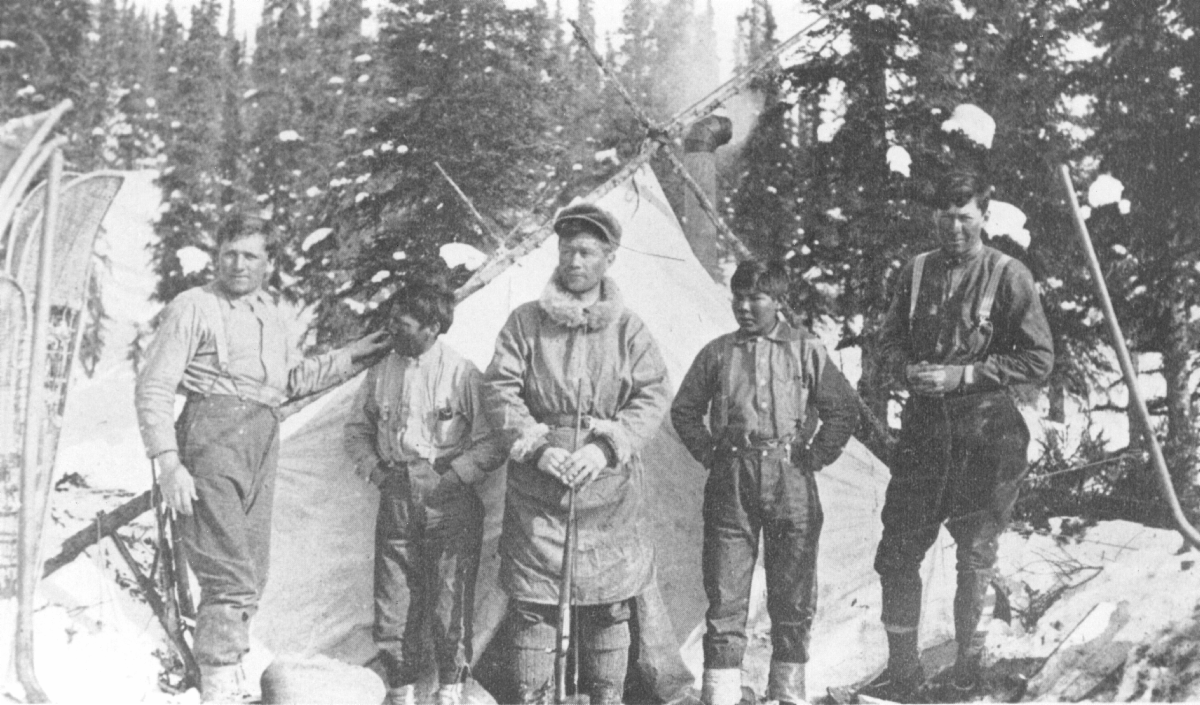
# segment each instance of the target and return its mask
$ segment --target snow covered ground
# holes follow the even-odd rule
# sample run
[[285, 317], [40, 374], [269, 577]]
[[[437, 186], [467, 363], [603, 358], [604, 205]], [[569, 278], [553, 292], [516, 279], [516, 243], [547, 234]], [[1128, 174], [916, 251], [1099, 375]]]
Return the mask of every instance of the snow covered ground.
[[[1013, 620], [987, 622], [994, 660], [1040, 660], [1053, 653], [1062, 654], [1105, 638], [1129, 645], [1130, 665], [1112, 691], [1122, 698], [1200, 697], [1185, 680], [1163, 673], [1164, 657], [1148, 647], [1169, 632], [1189, 635], [1200, 590], [1200, 572], [1194, 552], [1180, 553], [1182, 541], [1176, 533], [1109, 521], [1067, 540], [1062, 533], [1004, 536], [1001, 549], [1001, 577], [1012, 596]], [[93, 378], [78, 375], [69, 396], [56, 476], [78, 477], [54, 495], [44, 554], [54, 554], [61, 540], [91, 521], [99, 510], [110, 510], [150, 486], [150, 469], [137, 434], [132, 402], [133, 370], [126, 356], [130, 343], [159, 307], [147, 301], [154, 285], [147, 249], [160, 199], [151, 172], [131, 172], [105, 223], [100, 247], [112, 264], [101, 276], [107, 313], [105, 351]], [[119, 558], [107, 540], [41, 584], [36, 619], [36, 660], [40, 681], [55, 702], [196, 702], [196, 691], [174, 696], [159, 689], [165, 638], [149, 608], [115, 580]], [[153, 530], [148, 516], [126, 532], [137, 537]], [[756, 643], [766, 639], [761, 621], [753, 630]], [[751, 646], [752, 659], [766, 658], [763, 649]], [[8, 691], [19, 694], [21, 689], [9, 679]], [[748, 664], [747, 671], [761, 671], [760, 665]], [[854, 361], [849, 354], [842, 361], [852, 368]], [[1030, 614], [1045, 610], [1035, 622]]]

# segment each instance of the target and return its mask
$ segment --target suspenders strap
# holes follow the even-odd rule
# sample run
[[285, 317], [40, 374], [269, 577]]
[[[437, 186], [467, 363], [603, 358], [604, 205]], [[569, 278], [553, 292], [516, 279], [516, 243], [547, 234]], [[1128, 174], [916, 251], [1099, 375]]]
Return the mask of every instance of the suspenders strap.
[[980, 300], [976, 318], [979, 324], [989, 320], [992, 309], [1004, 269], [1012, 258], [1002, 253], [996, 263], [986, 283], [983, 295]]

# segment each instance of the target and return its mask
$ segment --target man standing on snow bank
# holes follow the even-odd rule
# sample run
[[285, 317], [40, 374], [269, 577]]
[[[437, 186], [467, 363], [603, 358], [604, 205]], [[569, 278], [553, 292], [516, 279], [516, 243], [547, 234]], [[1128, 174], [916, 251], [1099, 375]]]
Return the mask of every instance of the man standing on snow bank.
[[[642, 321], [625, 306], [614, 282], [606, 274], [621, 238], [621, 226], [610, 213], [590, 203], [564, 207], [553, 224], [559, 239], [559, 263], [540, 300], [523, 304], [512, 313], [498, 337], [494, 357], [485, 375], [485, 397], [490, 421], [511, 439], [506, 502], [501, 539], [501, 584], [511, 598], [515, 647], [511, 661], [521, 702], [537, 702], [554, 693], [553, 672], [559, 586], [570, 487], [576, 488], [577, 526], [573, 600], [577, 607], [582, 689], [595, 705], [619, 703], [623, 696], [635, 598], [653, 585], [654, 548], [644, 529], [643, 467], [637, 453], [657, 432], [668, 405], [667, 370], [656, 343]], [[583, 415], [578, 447], [574, 443], [577, 413]]]
[[733, 310], [740, 329], [716, 338], [700, 351], [684, 379], [672, 406], [672, 423], [687, 448], [710, 472], [704, 495], [703, 579], [709, 605], [706, 616], [702, 702], [706, 705], [735, 705], [742, 700], [741, 669], [747, 643], [746, 630], [752, 578], [761, 533], [767, 582], [767, 608], [772, 624], [772, 654], [766, 699], [792, 705], [806, 702], [805, 679], [810, 627], [816, 610], [816, 567], [818, 542], [823, 520], [815, 473], [838, 458], [858, 423], [855, 393], [814, 335], [790, 324], [781, 314], [787, 300], [789, 280], [783, 265], [750, 260], [740, 263], [731, 280]]
[[[137, 380], [136, 401], [140, 430], [149, 456], [157, 461], [163, 498], [171, 510], [182, 515], [179, 525], [187, 560], [202, 587], [193, 648], [201, 671], [201, 698], [207, 702], [238, 701], [246, 696], [240, 662], [249, 647], [249, 625], [266, 581], [275, 472], [279, 446], [279, 406], [289, 398], [319, 391], [347, 379], [388, 349], [388, 334], [379, 331], [344, 348], [308, 359], [295, 359], [289, 340], [287, 322], [274, 296], [262, 288], [273, 267], [274, 239], [260, 219], [235, 214], [219, 230], [216, 280], [181, 293], [168, 305]], [[173, 417], [176, 392], [184, 393], [188, 400], [177, 422]]]
[[1052, 338], [1032, 275], [1022, 263], [982, 244], [983, 225], [991, 189], [977, 172], [950, 172], [937, 185], [934, 222], [941, 249], [918, 256], [901, 270], [880, 338], [884, 368], [909, 391], [882, 516], [883, 534], [874, 562], [882, 584], [882, 619], [888, 636], [889, 658], [886, 670], [861, 692], [881, 699], [904, 702], [916, 697], [925, 677], [917, 653], [922, 584], [918, 568], [944, 522], [957, 544], [957, 586], [954, 606], [957, 658], [934, 697], [960, 703], [978, 689], [983, 643], [976, 631], [996, 560], [999, 534], [1005, 529], [1018, 496], [1019, 485], [1027, 472], [1028, 429], [1009, 392], [1012, 385], [1044, 383], [1053, 366]]
[[480, 398], [481, 375], [474, 364], [437, 339], [452, 326], [456, 295], [441, 280], [407, 285], [391, 298], [389, 315], [394, 351], [367, 372], [345, 426], [345, 447], [355, 462], [357, 474], [381, 490], [376, 530], [374, 635], [388, 683], [388, 705], [413, 702], [413, 684], [418, 680], [422, 625], [432, 624], [433, 651], [439, 677], [436, 705], [459, 705], [471, 660], [473, 604], [486, 514], [474, 487], [506, 460], [499, 435], [490, 433]]

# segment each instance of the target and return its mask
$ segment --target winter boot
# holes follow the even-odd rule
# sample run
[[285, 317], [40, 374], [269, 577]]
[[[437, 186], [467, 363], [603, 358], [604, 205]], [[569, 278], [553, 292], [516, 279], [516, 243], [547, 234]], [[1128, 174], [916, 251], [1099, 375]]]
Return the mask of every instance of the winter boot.
[[440, 684], [436, 692], [435, 701], [436, 705], [461, 705], [463, 694], [463, 684], [461, 682], [450, 684]]
[[703, 673], [701, 696], [701, 702], [705, 705], [738, 705], [742, 698], [741, 673], [740, 667], [730, 669], [705, 669]]
[[200, 664], [200, 683], [201, 703], [243, 703], [249, 699], [249, 693], [245, 690], [243, 670], [240, 663], [230, 664], [212, 665]]
[[389, 688], [383, 705], [415, 705], [415, 686], [412, 684], [402, 686]]
[[919, 692], [925, 681], [923, 668], [919, 664], [907, 671], [896, 670], [890, 665], [881, 674], [857, 691], [857, 695], [872, 699], [900, 703], [918, 702]]
[[766, 700], [778, 701], [781, 705], [799, 705], [806, 703], [805, 684], [805, 664], [772, 660], [770, 666]]

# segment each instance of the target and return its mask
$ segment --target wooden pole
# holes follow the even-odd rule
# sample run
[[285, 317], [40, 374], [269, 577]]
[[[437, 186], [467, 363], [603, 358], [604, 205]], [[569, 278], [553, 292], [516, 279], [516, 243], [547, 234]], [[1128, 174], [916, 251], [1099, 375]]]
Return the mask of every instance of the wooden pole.
[[37, 543], [40, 532], [36, 524], [41, 517], [37, 494], [37, 474], [50, 469], [41, 467], [43, 463], [41, 436], [45, 431], [46, 406], [47, 346], [49, 326], [53, 247], [58, 224], [59, 190], [63, 168], [62, 150], [56, 150], [51, 157], [46, 192], [46, 202], [40, 251], [30, 369], [30, 380], [26, 412], [19, 529], [20, 559], [18, 574], [18, 622], [15, 654], [18, 677], [30, 702], [49, 702], [37, 679], [33, 661], [33, 612], [38, 575], [39, 553]]
[[1069, 168], [1065, 164], [1060, 166], [1060, 176], [1068, 198], [1076, 233], [1084, 250], [1109, 331], [1129, 392], [1130, 399], [1144, 428], [1162, 498], [1169, 506], [1176, 528], [1186, 541], [1200, 549], [1200, 532], [1189, 523], [1178, 500], [1159, 442], [1153, 430], [1150, 415], [1137, 383], [1137, 375], [1122, 331], [1116, 316], [1101, 267], [1085, 223], [1071, 179]]
[[502, 246], [505, 242], [503, 238], [492, 231], [489, 225], [483, 216], [477, 209], [469, 198], [439, 163], [435, 161], [434, 166], [449, 184], [462, 201], [479, 224], [485, 235], [493, 239], [497, 244]]
[[87, 526], [70, 537], [62, 543], [59, 553], [45, 562], [42, 577], [47, 577], [54, 572], [70, 563], [84, 551], [105, 536], [113, 533], [119, 528], [128, 524], [151, 509], [151, 492], [148, 490], [142, 494], [128, 501], [113, 511], [103, 514]]

